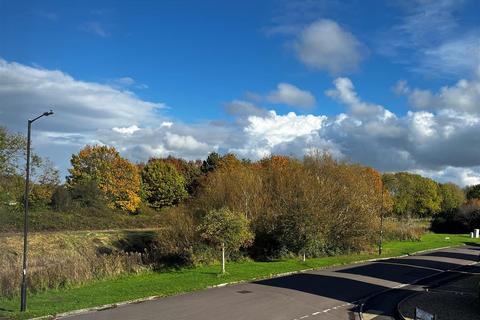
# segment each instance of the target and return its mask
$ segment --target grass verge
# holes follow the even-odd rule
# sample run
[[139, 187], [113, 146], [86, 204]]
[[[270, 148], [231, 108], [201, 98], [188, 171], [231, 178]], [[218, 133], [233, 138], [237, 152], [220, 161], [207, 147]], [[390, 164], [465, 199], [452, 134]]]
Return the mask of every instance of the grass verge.
[[[218, 276], [219, 266], [215, 265], [164, 272], [148, 272], [135, 275], [128, 275], [108, 280], [96, 281], [79, 287], [57, 290], [52, 290], [28, 296], [28, 311], [23, 314], [18, 312], [19, 304], [19, 298], [11, 299], [0, 299], [0, 316], [16, 319], [25, 319], [47, 315], [52, 315], [68, 311], [131, 300], [151, 296], [168, 296], [198, 290], [211, 286], [229, 282], [250, 280], [270, 277], [281, 273], [346, 264], [379, 257], [374, 254], [354, 254], [310, 259], [304, 263], [295, 259], [267, 262], [233, 262], [227, 264], [227, 274], [223, 276]], [[383, 257], [389, 257], [407, 254], [418, 251], [468, 243], [480, 243], [479, 239], [471, 239], [465, 235], [435, 234], [428, 233], [423, 236], [420, 241], [392, 241], [385, 243]]]

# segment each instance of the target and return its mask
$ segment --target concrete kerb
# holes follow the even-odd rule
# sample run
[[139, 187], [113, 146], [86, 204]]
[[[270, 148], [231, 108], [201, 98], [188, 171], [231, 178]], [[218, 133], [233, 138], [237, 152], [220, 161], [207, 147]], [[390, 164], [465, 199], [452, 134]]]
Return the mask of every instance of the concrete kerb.
[[[322, 270], [324, 269], [352, 264], [358, 264], [386, 260], [394, 258], [400, 258], [409, 256], [420, 253], [439, 250], [463, 245], [465, 244], [455, 245], [432, 249], [423, 250], [414, 252], [413, 253], [381, 258], [375, 258], [351, 262], [343, 264], [336, 264], [328, 266], [315, 268], [311, 268], [276, 274], [272, 274], [265, 277], [255, 278], [251, 278], [247, 280], [234, 281], [206, 287], [195, 291], [207, 289], [219, 288], [227, 286], [261, 280], [277, 278], [316, 270]], [[55, 319], [59, 317], [67, 317], [75, 315], [115, 308], [121, 306], [149, 301], [166, 297], [156, 295], [132, 300], [92, 307], [75, 310], [53, 315], [48, 315], [29, 319], [32, 320], [40, 320]], [[366, 301], [376, 295], [375, 294], [366, 298], [352, 302], [353, 305], [361, 301]], [[359, 310], [360, 319], [363, 319], [362, 312], [363, 303], [361, 304]], [[378, 293], [380, 294], [390, 290], [396, 289], [395, 287]], [[193, 292], [193, 291], [176, 294], [178, 295], [185, 294]], [[420, 279], [419, 281], [424, 279]]]
[[401, 311], [400, 305], [409, 299], [423, 293], [424, 292], [419, 292], [415, 293], [402, 299], [397, 305], [396, 310], [397, 316], [398, 316], [400, 320], [407, 320], [407, 319], [403, 314]]

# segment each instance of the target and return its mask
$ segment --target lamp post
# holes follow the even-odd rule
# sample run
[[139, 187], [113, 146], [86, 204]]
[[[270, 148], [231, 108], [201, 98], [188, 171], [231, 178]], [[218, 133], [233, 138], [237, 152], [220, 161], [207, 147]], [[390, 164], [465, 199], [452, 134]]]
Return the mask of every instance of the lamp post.
[[380, 236], [378, 250], [378, 254], [380, 255], [382, 254], [383, 246], [383, 227], [384, 213], [383, 215], [384, 207], [384, 185], [382, 180], [382, 187], [381, 200], [380, 219]]
[[23, 259], [22, 279], [21, 290], [21, 304], [20, 309], [22, 312], [26, 311], [26, 294], [27, 286], [26, 282], [27, 278], [27, 248], [28, 226], [28, 213], [29, 205], [28, 201], [29, 195], [30, 166], [30, 155], [31, 133], [31, 126], [33, 122], [44, 116], [49, 116], [53, 114], [52, 109], [31, 120], [28, 120], [27, 147], [26, 172], [25, 184], [24, 207], [24, 236]]
[[382, 182], [381, 186], [382, 190], [381, 195], [380, 217], [380, 236], [378, 248], [378, 254], [381, 255], [383, 250], [383, 236], [384, 210], [384, 198], [385, 182], [388, 182], [394, 180], [390, 177], [388, 177], [384, 176], [381, 180]]

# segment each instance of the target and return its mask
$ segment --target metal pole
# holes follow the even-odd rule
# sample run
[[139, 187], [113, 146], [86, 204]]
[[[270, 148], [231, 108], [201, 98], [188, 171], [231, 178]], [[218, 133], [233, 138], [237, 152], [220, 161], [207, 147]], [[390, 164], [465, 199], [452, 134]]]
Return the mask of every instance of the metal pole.
[[29, 192], [30, 168], [30, 150], [31, 132], [31, 128], [32, 120], [28, 120], [27, 148], [26, 173], [25, 187], [24, 206], [24, 237], [23, 260], [22, 280], [21, 291], [21, 304], [20, 311], [26, 311], [26, 299], [27, 283], [26, 285], [27, 277], [27, 248], [28, 226]]
[[383, 224], [384, 216], [383, 218], [384, 204], [384, 186], [382, 181], [382, 185], [381, 202], [381, 207], [380, 216], [381, 220], [380, 229], [380, 238], [378, 251], [380, 256], [382, 254], [383, 244]]

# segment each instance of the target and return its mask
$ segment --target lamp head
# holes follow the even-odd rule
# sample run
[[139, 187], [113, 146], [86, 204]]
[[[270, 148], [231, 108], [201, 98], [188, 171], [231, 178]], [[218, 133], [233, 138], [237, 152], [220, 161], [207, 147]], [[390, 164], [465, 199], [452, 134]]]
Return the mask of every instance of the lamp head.
[[55, 113], [51, 110], [47, 112], [45, 112], [44, 111], [43, 116], [49, 116], [54, 114]]

